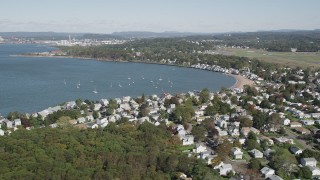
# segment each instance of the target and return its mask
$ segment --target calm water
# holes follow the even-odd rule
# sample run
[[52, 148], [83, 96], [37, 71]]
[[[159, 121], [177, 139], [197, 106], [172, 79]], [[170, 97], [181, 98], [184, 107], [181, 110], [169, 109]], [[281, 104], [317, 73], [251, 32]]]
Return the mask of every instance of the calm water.
[[[156, 94], [160, 94], [164, 92], [174, 93], [183, 92], [208, 88], [213, 91], [219, 90], [222, 86], [227, 87], [232, 86], [235, 82], [234, 78], [218, 73], [193, 69], [161, 65], [134, 63], [126, 63], [104, 62], [88, 60], [54, 58], [32, 57], [20, 57], [12, 55], [30, 52], [39, 52], [53, 50], [53, 48], [40, 45], [16, 45], [0, 44], [0, 112], [4, 115], [11, 111], [27, 112], [29, 113], [36, 112], [61, 103], [79, 98], [83, 99], [98, 100], [102, 98], [112, 98], [125, 96], [129, 95], [133, 97], [138, 96], [144, 93], [147, 95]], [[92, 93], [95, 89], [98, 93]]]

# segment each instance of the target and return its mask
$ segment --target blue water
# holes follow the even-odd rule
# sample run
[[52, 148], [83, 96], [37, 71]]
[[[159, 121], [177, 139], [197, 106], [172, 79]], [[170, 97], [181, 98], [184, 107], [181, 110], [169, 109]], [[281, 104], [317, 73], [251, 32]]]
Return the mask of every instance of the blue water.
[[[111, 98], [127, 96], [128, 95], [134, 97], [144, 94], [149, 95], [156, 94], [161, 95], [164, 91], [172, 94], [207, 88], [213, 91], [217, 91], [222, 87], [230, 87], [235, 83], [235, 79], [224, 74], [194, 69], [171, 66], [139, 63], [127, 63], [105, 62], [90, 60], [84, 60], [72, 58], [21, 57], [13, 55], [31, 52], [42, 52], [55, 49], [42, 45], [25, 44], [21, 45], [4, 44], [0, 44], [0, 112], [3, 116], [12, 111], [18, 111], [24, 113], [31, 113], [40, 111], [48, 107], [79, 98], [83, 100], [87, 99], [94, 100], [98, 100], [102, 98]], [[94, 89], [99, 92], [97, 94], [93, 93]], [[79, 89], [76, 87], [80, 83]]]

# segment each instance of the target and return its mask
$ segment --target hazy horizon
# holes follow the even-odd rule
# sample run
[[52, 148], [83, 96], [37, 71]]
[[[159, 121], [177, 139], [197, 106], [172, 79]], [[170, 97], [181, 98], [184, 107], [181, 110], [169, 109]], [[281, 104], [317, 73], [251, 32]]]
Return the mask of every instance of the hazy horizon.
[[251, 32], [290, 29], [295, 30], [309, 30], [320, 29], [320, 14], [318, 10], [320, 6], [320, 1], [316, 0], [303, 1], [299, 0], [284, 0], [280, 1], [274, 0], [264, 1], [248, 0], [244, 1], [232, 0], [208, 0], [198, 1], [184, 0], [170, 1], [168, 0], [158, 1], [136, 0], [138, 1], [121, 0], [108, 2], [101, 0], [83, 1], [85, 0], [70, 0], [66, 1], [58, 0], [54, 1], [44, 0], [23, 1], [13, 0], [1, 2], [0, 13], [0, 32], [57, 32], [80, 33], [102, 33], [106, 34], [114, 32], [140, 31], [155, 32], [183, 32], [206, 33], [239, 32]]

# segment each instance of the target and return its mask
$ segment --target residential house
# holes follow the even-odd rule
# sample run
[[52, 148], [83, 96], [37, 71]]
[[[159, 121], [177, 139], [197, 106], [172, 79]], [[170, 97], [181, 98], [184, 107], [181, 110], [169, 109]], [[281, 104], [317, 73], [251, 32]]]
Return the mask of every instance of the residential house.
[[311, 113], [312, 118], [319, 118], [320, 117], [320, 113]]
[[0, 129], [0, 136], [4, 136], [5, 133], [4, 130]]
[[282, 180], [284, 179], [276, 175], [273, 175], [269, 177], [268, 180]]
[[310, 170], [312, 172], [312, 176], [320, 176], [320, 169], [317, 167], [307, 166]]
[[290, 119], [287, 118], [282, 120], [282, 125], [288, 126], [289, 124], [290, 126], [290, 121], [291, 123]]
[[240, 148], [236, 147], [235, 147], [231, 149], [231, 155], [232, 155], [234, 159], [242, 159], [243, 153]]
[[197, 147], [194, 149], [195, 154], [196, 153], [199, 153], [207, 151], [206, 146], [199, 144], [195, 146]]
[[280, 137], [278, 138], [274, 138], [274, 140], [278, 143], [283, 143], [294, 144], [293, 139], [288, 138], [284, 137]]
[[219, 169], [219, 172], [220, 176], [226, 176], [229, 172], [233, 172], [233, 169], [231, 164], [226, 164], [222, 162], [220, 164], [214, 167], [214, 169]]
[[250, 153], [252, 157], [257, 158], [263, 158], [263, 153], [260, 151], [256, 149], [254, 149], [248, 152]]
[[302, 150], [295, 146], [291, 146], [289, 149], [290, 152], [295, 155], [298, 155], [302, 153]]
[[219, 126], [221, 128], [227, 128], [227, 126], [228, 122], [226, 120], [222, 119], [218, 119], [216, 122], [217, 126]]
[[310, 134], [311, 133], [310, 130], [307, 129], [302, 127], [297, 127], [293, 129], [295, 131], [300, 134]]
[[194, 143], [194, 136], [192, 135], [185, 135], [182, 139], [182, 145], [185, 145], [183, 146], [188, 145], [193, 145]]
[[316, 124], [315, 123], [315, 121], [313, 120], [302, 120], [300, 121], [303, 125], [308, 126]]
[[260, 171], [264, 178], [268, 178], [275, 174], [275, 170], [268, 167], [263, 167]]
[[81, 117], [77, 119], [77, 123], [80, 124], [85, 123], [86, 122], [86, 118], [85, 117]]
[[99, 111], [102, 106], [100, 103], [96, 103], [95, 105], [94, 103], [94, 111]]
[[290, 125], [291, 128], [302, 127], [302, 124], [298, 122], [291, 122]]
[[21, 126], [21, 119], [14, 119], [14, 125], [15, 127], [20, 126]]
[[103, 106], [108, 106], [109, 102], [107, 99], [101, 99], [100, 102]]
[[316, 167], [317, 163], [317, 162], [315, 158], [302, 158], [301, 157], [300, 162], [302, 166], [307, 166]]
[[11, 121], [7, 119], [6, 118], [3, 122], [6, 126], [8, 129], [13, 128], [13, 124], [12, 121]]

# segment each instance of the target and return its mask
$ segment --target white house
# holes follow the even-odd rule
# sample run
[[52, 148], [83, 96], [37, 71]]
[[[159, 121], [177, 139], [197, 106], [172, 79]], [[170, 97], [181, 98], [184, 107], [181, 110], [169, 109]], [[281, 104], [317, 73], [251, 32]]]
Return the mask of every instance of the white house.
[[110, 102], [106, 99], [101, 99], [100, 102], [102, 105], [107, 106], [109, 103]]
[[10, 129], [8, 128], [13, 128], [13, 124], [12, 121], [11, 121], [7, 119], [6, 119], [2, 122], [5, 123], [7, 128]]
[[195, 146], [197, 147], [194, 149], [195, 154], [196, 153], [199, 153], [207, 151], [206, 146], [204, 146], [200, 144]]
[[85, 117], [81, 117], [77, 119], [78, 124], [86, 123], [84, 122], [86, 121]]
[[307, 166], [316, 167], [317, 163], [317, 162], [315, 158], [301, 158], [300, 163], [302, 164], [300, 165]]
[[291, 122], [290, 125], [291, 128], [300, 127], [302, 127], [302, 124], [298, 122]]
[[275, 170], [272, 169], [268, 167], [264, 167], [259, 171], [262, 173], [263, 177], [267, 178], [270, 177], [275, 174]]
[[4, 136], [5, 132], [1, 129], [0, 130], [0, 136]]
[[311, 113], [312, 118], [319, 118], [320, 117], [320, 113]]
[[21, 126], [21, 119], [14, 119], [14, 126]]
[[231, 164], [224, 164], [222, 161], [220, 164], [214, 167], [214, 169], [219, 169], [219, 172], [220, 176], [226, 176], [228, 172], [233, 172], [233, 169]]
[[291, 123], [290, 119], [287, 118], [282, 120], [282, 124], [286, 126], [290, 125], [290, 121]]
[[284, 179], [276, 175], [273, 175], [269, 177], [269, 180], [282, 180]]
[[182, 140], [182, 145], [185, 145], [183, 146], [188, 145], [193, 145], [194, 143], [194, 136], [192, 135], [187, 135], [183, 137]]
[[248, 152], [253, 156], [251, 157], [258, 158], [263, 158], [263, 153], [260, 151], [256, 149], [254, 149]]
[[320, 169], [317, 167], [308, 166], [308, 167], [312, 173], [312, 176], [320, 176]]
[[240, 148], [236, 147], [235, 147], [231, 149], [231, 153], [234, 159], [242, 159], [243, 153]]
[[303, 125], [308, 126], [316, 124], [315, 123], [315, 121], [313, 120], [302, 120], [300, 121]]

